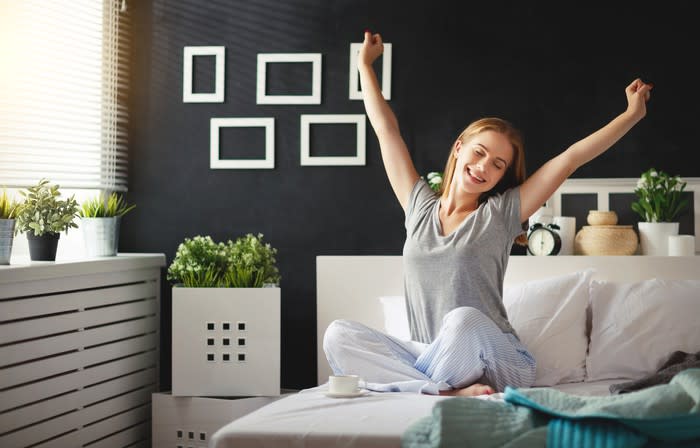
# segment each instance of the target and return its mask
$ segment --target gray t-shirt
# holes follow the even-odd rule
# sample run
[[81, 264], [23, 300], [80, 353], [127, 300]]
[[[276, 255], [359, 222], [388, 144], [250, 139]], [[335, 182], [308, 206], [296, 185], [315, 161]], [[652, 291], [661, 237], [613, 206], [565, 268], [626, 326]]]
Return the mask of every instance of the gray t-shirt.
[[404, 282], [411, 336], [413, 340], [428, 343], [432, 342], [440, 330], [443, 317], [450, 311], [458, 307], [465, 306], [476, 308], [492, 319], [504, 333], [516, 333], [508, 321], [502, 299], [502, 284], [513, 240], [521, 233], [519, 187], [513, 188], [502, 194], [491, 197], [473, 212], [448, 236], [443, 236], [438, 213], [440, 205], [439, 196], [431, 190], [426, 181], [421, 177], [414, 186], [407, 205], [405, 223], [407, 234], [403, 252]]

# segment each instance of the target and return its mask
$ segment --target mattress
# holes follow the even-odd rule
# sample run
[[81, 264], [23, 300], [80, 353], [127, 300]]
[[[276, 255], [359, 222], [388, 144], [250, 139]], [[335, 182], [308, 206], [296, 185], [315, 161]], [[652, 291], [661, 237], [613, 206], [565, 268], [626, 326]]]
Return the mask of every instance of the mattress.
[[[377, 448], [400, 447], [401, 435], [417, 419], [429, 415], [435, 402], [451, 397], [426, 395], [413, 393], [386, 393], [368, 392], [354, 398], [332, 398], [327, 396], [327, 386], [323, 385], [318, 387], [304, 390], [284, 397], [224, 426], [211, 436], [210, 448], [234, 448], [263, 447], [267, 448], [290, 447], [349, 447]], [[625, 380], [606, 380], [602, 381], [562, 384], [553, 387], [568, 393], [582, 395], [609, 395], [608, 386]], [[502, 393], [476, 397], [480, 399], [502, 401]]]

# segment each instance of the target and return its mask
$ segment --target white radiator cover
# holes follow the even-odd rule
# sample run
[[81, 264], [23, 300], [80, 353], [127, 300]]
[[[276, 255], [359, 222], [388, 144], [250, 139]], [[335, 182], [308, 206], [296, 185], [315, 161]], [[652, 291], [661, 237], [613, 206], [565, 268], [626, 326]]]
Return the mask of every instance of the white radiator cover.
[[163, 254], [121, 254], [117, 256], [78, 261], [34, 262], [0, 267], [0, 446], [5, 447], [91, 447], [150, 446], [151, 410], [151, 393], [158, 391], [160, 323], [160, 280], [165, 258]]

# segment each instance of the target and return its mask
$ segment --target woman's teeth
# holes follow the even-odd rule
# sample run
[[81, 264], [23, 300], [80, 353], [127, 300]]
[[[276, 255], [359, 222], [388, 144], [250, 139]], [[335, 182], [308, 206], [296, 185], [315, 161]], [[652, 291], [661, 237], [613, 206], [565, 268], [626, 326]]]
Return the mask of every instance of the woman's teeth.
[[485, 182], [485, 180], [481, 178], [480, 177], [473, 174], [472, 173], [470, 169], [468, 169], [468, 174], [474, 179], [478, 182], [481, 183]]

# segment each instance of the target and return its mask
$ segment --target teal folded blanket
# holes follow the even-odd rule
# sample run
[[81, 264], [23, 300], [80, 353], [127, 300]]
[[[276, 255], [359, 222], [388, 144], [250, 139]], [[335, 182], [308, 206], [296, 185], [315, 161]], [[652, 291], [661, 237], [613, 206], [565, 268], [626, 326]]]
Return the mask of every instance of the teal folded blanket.
[[676, 375], [669, 383], [626, 394], [597, 397], [571, 395], [549, 388], [506, 389], [504, 396], [505, 402], [491, 401], [472, 398], [454, 398], [443, 400], [435, 404], [432, 415], [415, 422], [402, 436], [403, 448], [434, 447], [545, 447], [618, 448], [653, 447], [700, 447], [700, 369], [688, 369]]

